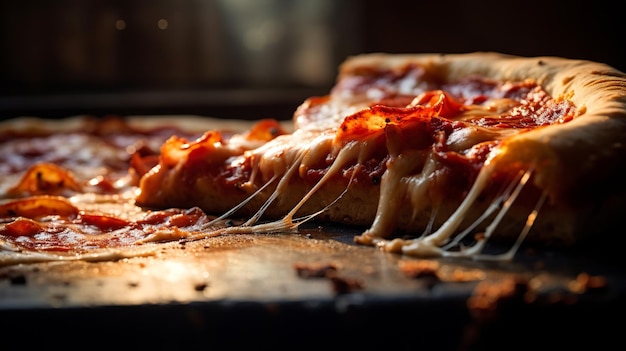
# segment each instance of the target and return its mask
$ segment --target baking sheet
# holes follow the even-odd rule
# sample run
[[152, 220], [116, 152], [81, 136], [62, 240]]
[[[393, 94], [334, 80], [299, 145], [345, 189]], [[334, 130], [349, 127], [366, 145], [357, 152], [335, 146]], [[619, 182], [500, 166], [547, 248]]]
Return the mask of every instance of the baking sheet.
[[[59, 262], [0, 267], [0, 326], [4, 332], [18, 332], [33, 327], [41, 337], [57, 338], [59, 333], [85, 335], [96, 333], [103, 345], [117, 346], [123, 336], [129, 345], [181, 347], [246, 345], [252, 340], [259, 344], [288, 345], [295, 343], [322, 346], [340, 342], [367, 347], [375, 345], [438, 345], [439, 349], [465, 349], [502, 346], [503, 338], [517, 338], [517, 346], [542, 338], [562, 346], [572, 341], [571, 332], [584, 332], [577, 342], [612, 342], [614, 324], [608, 321], [624, 312], [624, 269], [611, 256], [576, 252], [550, 251], [524, 247], [511, 263], [449, 259], [427, 260], [437, 264], [438, 277], [408, 275], [402, 264], [419, 260], [352, 243], [359, 229], [317, 223], [305, 226], [296, 234], [248, 235], [225, 236], [192, 242], [164, 243], [156, 256], [131, 258], [113, 262]], [[522, 278], [531, 284], [535, 298], [531, 301], [521, 299], [499, 307], [491, 320], [474, 315], [467, 304], [481, 282], [498, 282], [511, 277]], [[306, 277], [298, 274], [297, 267], [333, 266], [334, 276]], [[605, 279], [606, 284], [592, 289], [576, 289], [580, 273]], [[496, 251], [500, 249], [497, 244], [488, 249]], [[105, 331], [113, 338], [102, 338]]]

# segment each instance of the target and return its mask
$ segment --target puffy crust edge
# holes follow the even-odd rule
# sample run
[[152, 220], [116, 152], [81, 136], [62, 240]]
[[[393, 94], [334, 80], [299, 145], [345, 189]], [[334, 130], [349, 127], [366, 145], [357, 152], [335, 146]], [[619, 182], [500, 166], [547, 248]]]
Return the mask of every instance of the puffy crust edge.
[[552, 201], [569, 203], [586, 202], [624, 188], [619, 175], [625, 170], [626, 160], [626, 74], [608, 65], [596, 62], [549, 56], [533, 57], [523, 57], [492, 52], [475, 52], [462, 54], [397, 54], [375, 53], [349, 57], [340, 67], [338, 80], [345, 75], [354, 75], [366, 68], [395, 69], [411, 63], [420, 64], [444, 80], [451, 81], [475, 74], [498, 80], [535, 80], [553, 97], [567, 97], [577, 106], [579, 113], [574, 120], [568, 123], [541, 128], [521, 134], [506, 141], [506, 151], [499, 162], [525, 162], [538, 165], [534, 181], [539, 188], [549, 193]]

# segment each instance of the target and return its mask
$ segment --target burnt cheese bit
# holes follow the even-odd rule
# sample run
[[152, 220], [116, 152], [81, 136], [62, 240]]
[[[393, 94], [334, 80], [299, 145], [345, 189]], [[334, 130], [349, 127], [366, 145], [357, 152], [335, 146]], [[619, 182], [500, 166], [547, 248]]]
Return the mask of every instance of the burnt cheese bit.
[[302, 278], [322, 278], [327, 277], [335, 274], [338, 268], [336, 264], [332, 263], [322, 263], [318, 264], [310, 263], [296, 262], [293, 266], [296, 271], [297, 275]]
[[349, 293], [355, 290], [360, 290], [364, 288], [363, 284], [360, 280], [342, 276], [338, 274], [339, 267], [334, 263], [308, 263], [298, 262], [293, 265], [299, 277], [309, 279], [323, 278], [329, 280], [332, 286], [334, 293], [339, 294], [344, 294]]

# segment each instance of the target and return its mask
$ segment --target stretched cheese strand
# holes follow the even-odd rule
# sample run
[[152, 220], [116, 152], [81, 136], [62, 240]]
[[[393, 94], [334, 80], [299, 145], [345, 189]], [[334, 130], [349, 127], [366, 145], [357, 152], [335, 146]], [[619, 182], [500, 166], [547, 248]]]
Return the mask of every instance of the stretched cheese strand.
[[[294, 221], [293, 217], [309, 198], [326, 183], [330, 179], [339, 172], [343, 170], [343, 166], [352, 160], [357, 158], [361, 150], [359, 143], [353, 142], [341, 149], [336, 159], [323, 177], [317, 182], [313, 188], [308, 191], [293, 209], [280, 220], [251, 226], [248, 220], [244, 225], [236, 227], [226, 228], [222, 233], [226, 234], [243, 233], [265, 233], [278, 232], [286, 230], [296, 230], [299, 225], [313, 218], [324, 211], [338, 201], [345, 193], [350, 183], [347, 185], [345, 190], [332, 202], [324, 208], [316, 212], [305, 217], [301, 220]], [[281, 186], [281, 184], [287, 184], [295, 169], [301, 168], [302, 162], [294, 162], [287, 172], [283, 175], [276, 189], [270, 197], [262, 207], [266, 209], [271, 201], [282, 193], [288, 191], [287, 186]], [[301, 154], [298, 160], [302, 160], [305, 154]]]
[[441, 248], [456, 232], [469, 210], [488, 183], [493, 169], [487, 165], [481, 169], [474, 184], [465, 198], [458, 208], [442, 225], [438, 230], [431, 234], [417, 239], [406, 241], [401, 241], [395, 240], [390, 242], [387, 248], [397, 252], [399, 244], [402, 252], [407, 254], [426, 257], [433, 256], [443, 256], [445, 251]]
[[454, 239], [443, 247], [444, 251], [458, 246], [465, 237], [472, 232], [483, 222], [499, 210], [502, 209], [504, 203], [508, 202], [510, 207], [511, 201], [511, 193], [519, 193], [518, 188], [521, 189], [525, 183], [521, 184], [520, 181], [522, 178], [522, 173], [520, 172], [518, 177], [515, 177], [505, 189], [500, 196], [495, 197], [488, 207], [474, 222], [464, 229], [464, 231], [455, 236]]
[[[511, 260], [531, 228], [547, 196], [546, 192], [541, 196], [532, 212], [528, 216], [524, 228], [513, 246], [505, 253], [498, 255], [480, 255], [486, 243], [498, 226], [529, 179], [532, 173], [532, 169], [527, 170], [511, 182], [511, 186], [495, 199], [486, 211], [476, 221], [460, 234], [456, 234], [459, 227], [469, 210], [486, 186], [496, 167], [488, 161], [481, 171], [470, 191], [459, 207], [436, 232], [429, 235], [410, 240], [403, 240], [397, 239], [389, 241], [378, 239], [377, 245], [383, 246], [390, 251], [400, 251], [405, 254], [423, 257], [435, 256], [448, 257], [470, 257], [475, 259], [502, 260]], [[483, 239], [479, 240], [472, 246], [456, 251], [450, 250], [457, 246], [466, 235], [481, 222], [495, 212], [497, 208], [501, 210], [487, 227]], [[454, 240], [450, 241], [453, 236]]]
[[[338, 172], [342, 171], [344, 166], [351, 160], [356, 159], [357, 153], [359, 150], [357, 142], [347, 144], [346, 147], [342, 148], [337, 157], [328, 170], [324, 175], [313, 187], [285, 217], [286, 219], [291, 220], [295, 214], [313, 194], [321, 188], [331, 177], [335, 176]], [[344, 191], [340, 196], [346, 192]], [[337, 199], [332, 202], [335, 203]], [[350, 183], [348, 183], [347, 189]]]
[[387, 169], [381, 179], [381, 191], [378, 203], [376, 216], [371, 227], [361, 235], [365, 237], [378, 237], [382, 238], [387, 237], [394, 231], [397, 218], [397, 211], [408, 195], [413, 209], [413, 217], [431, 203], [428, 194], [429, 180], [437, 166], [430, 152], [422, 171], [416, 176], [406, 177], [407, 173], [411, 172], [417, 165], [421, 164], [424, 157], [422, 151], [415, 151], [411, 153], [406, 153], [394, 158], [387, 163]]
[[11, 250], [7, 251], [5, 245], [1, 245], [4, 241], [0, 240], [0, 246], [2, 249], [0, 252], [0, 266], [24, 263], [33, 263], [57, 261], [82, 261], [91, 262], [112, 261], [135, 257], [154, 256], [159, 250], [157, 246], [150, 247], [126, 248], [113, 250], [109, 249], [103, 250], [96, 252], [83, 253], [70, 255], [62, 255], [40, 251], [15, 251]]
[[275, 175], [268, 181], [262, 186], [258, 189], [250, 196], [239, 203], [239, 204], [207, 224], [211, 225], [215, 224], [231, 216], [241, 208], [243, 207], [250, 201], [261, 193], [267, 188], [275, 182], [278, 177]]

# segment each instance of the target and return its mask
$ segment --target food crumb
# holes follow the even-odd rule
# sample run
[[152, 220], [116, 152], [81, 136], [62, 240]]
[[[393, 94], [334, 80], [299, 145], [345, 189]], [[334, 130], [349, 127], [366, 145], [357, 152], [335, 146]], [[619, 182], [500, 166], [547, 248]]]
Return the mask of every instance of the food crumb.
[[204, 291], [208, 286], [208, 283], [204, 282], [202, 282], [194, 285], [194, 290], [200, 292], [200, 291]]
[[359, 280], [340, 276], [338, 273], [338, 266], [334, 263], [303, 263], [299, 262], [294, 264], [294, 267], [299, 277], [307, 279], [319, 278], [323, 278], [327, 279], [331, 282], [333, 291], [337, 294], [344, 294], [349, 293], [355, 290], [360, 290], [364, 288], [363, 284]]
[[525, 296], [531, 291], [527, 280], [516, 277], [510, 277], [496, 281], [481, 281], [475, 288], [472, 295], [467, 299], [467, 305], [470, 312], [477, 320], [494, 320], [497, 316], [503, 305], [514, 303], [525, 303]]
[[338, 268], [336, 264], [332, 263], [323, 263], [319, 264], [305, 263], [295, 263], [294, 267], [299, 277], [304, 278], [323, 278], [328, 276], [336, 272]]
[[400, 269], [404, 275], [410, 278], [432, 278], [440, 280], [438, 272], [439, 268], [439, 262], [432, 260], [403, 260], [398, 263]]

